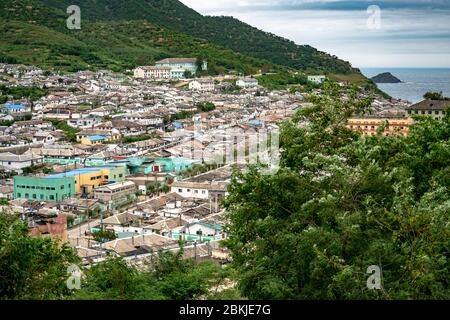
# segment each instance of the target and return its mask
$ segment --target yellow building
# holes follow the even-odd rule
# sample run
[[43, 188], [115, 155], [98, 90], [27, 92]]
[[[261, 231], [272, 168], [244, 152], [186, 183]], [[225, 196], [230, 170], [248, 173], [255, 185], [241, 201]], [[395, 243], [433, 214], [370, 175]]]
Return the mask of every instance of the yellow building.
[[67, 178], [72, 177], [74, 178], [75, 194], [88, 194], [92, 193], [94, 189], [104, 185], [120, 182], [124, 181], [127, 171], [126, 167], [89, 167], [85, 168], [82, 168], [63, 173], [52, 175], [45, 177], [48, 179]]
[[96, 145], [101, 144], [104, 142], [111, 141], [110, 137], [102, 135], [93, 135], [95, 136], [90, 136], [82, 138], [81, 140], [81, 144], [86, 145]]
[[409, 134], [409, 127], [413, 124], [413, 120], [410, 118], [401, 117], [385, 116], [367, 116], [365, 117], [356, 117], [348, 119], [347, 125], [346, 127], [353, 131], [357, 132], [361, 132], [365, 135], [376, 135], [377, 131], [381, 126], [385, 125], [384, 133], [385, 135], [394, 134], [401, 134], [405, 136]]

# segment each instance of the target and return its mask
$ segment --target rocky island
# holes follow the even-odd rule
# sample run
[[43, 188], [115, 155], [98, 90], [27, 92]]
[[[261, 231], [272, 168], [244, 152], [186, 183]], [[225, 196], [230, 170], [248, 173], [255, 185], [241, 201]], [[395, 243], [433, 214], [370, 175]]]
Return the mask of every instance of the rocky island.
[[393, 75], [389, 72], [385, 72], [387, 73], [382, 73], [378, 75], [371, 78], [375, 83], [402, 83], [402, 81]]

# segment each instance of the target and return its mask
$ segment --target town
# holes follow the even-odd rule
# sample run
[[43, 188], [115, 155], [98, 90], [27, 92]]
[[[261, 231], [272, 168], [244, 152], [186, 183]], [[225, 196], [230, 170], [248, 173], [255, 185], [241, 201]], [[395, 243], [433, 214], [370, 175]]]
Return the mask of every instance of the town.
[[[325, 75], [308, 75], [308, 81], [316, 87], [309, 92], [270, 90], [259, 84], [258, 77], [231, 75], [198, 78], [197, 71], [208, 69], [208, 62], [190, 58], [168, 58], [157, 62], [152, 66], [142, 66], [122, 74], [106, 70], [61, 74], [41, 70], [35, 67], [13, 64], [0, 64], [0, 88], [38, 89], [44, 93], [36, 97], [16, 96], [10, 92], [1, 92], [0, 123], [0, 211], [19, 214], [27, 222], [31, 235], [38, 237], [51, 237], [74, 247], [85, 265], [101, 261], [110, 255], [122, 257], [137, 264], [161, 250], [179, 250], [180, 240], [185, 242], [184, 257], [199, 260], [212, 259], [224, 264], [230, 260], [227, 250], [219, 245], [227, 237], [225, 212], [220, 202], [227, 196], [227, 188], [235, 168], [244, 169], [252, 156], [245, 152], [235, 160], [235, 150], [245, 148], [245, 137], [256, 136], [259, 148], [265, 141], [261, 138], [278, 131], [282, 122], [293, 116], [298, 109], [309, 107], [308, 95], [321, 95], [320, 85], [328, 80]], [[425, 100], [417, 104], [375, 96], [370, 114], [355, 115], [348, 120], [347, 127], [365, 135], [375, 135], [381, 130], [386, 134], [407, 134], [414, 122], [412, 115], [423, 115], [442, 119], [448, 102]]]

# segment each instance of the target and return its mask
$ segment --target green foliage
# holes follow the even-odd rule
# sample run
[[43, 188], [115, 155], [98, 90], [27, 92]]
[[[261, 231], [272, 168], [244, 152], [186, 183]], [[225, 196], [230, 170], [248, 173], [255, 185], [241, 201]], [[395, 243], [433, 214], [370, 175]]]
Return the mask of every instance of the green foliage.
[[31, 237], [28, 233], [28, 228], [25, 222], [16, 217], [0, 213], [0, 299], [60, 299], [71, 294], [66, 285], [66, 281], [69, 275], [66, 270], [70, 264], [79, 262], [75, 252], [70, 248], [64, 245], [60, 248], [57, 242], [47, 238], [37, 238]]
[[5, 198], [0, 198], [0, 205], [1, 205], [5, 206], [9, 204], [9, 200]]
[[[282, 150], [279, 171], [273, 175], [263, 175], [254, 168], [245, 173], [236, 172], [229, 189], [230, 195], [225, 202], [230, 222], [226, 244], [232, 251], [233, 265], [237, 272], [241, 294], [251, 299], [448, 299], [450, 295], [448, 253], [449, 255], [450, 180], [450, 115], [440, 122], [430, 118], [417, 120], [408, 137], [397, 135], [385, 136], [381, 134], [365, 138], [345, 128], [346, 120], [349, 116], [367, 109], [371, 101], [357, 101], [355, 92], [345, 101], [340, 99], [338, 87], [329, 82], [324, 89], [326, 96], [312, 98], [313, 106], [300, 110], [293, 120], [284, 124], [280, 144]], [[370, 265], [378, 265], [382, 268], [383, 290], [367, 290], [366, 283], [369, 276], [366, 271]]]
[[216, 109], [216, 107], [213, 103], [209, 102], [200, 102], [196, 104], [198, 111], [203, 112], [208, 112], [212, 111]]
[[4, 57], [18, 62], [37, 65], [48, 68], [53, 67], [67, 71], [108, 68], [117, 71], [122, 71], [138, 65], [149, 64], [158, 59], [184, 55], [208, 60], [208, 75], [222, 74], [227, 70], [234, 70], [244, 74], [253, 74], [261, 70], [265, 73], [274, 69], [288, 68], [329, 72], [340, 74], [360, 74], [358, 70], [353, 69], [349, 63], [308, 46], [300, 46], [289, 40], [259, 30], [230, 17], [211, 17], [203, 16], [175, 0], [158, 1], [132, 0], [128, 1], [118, 0], [79, 1], [83, 16], [82, 29], [74, 31], [66, 30], [66, 8], [74, 3], [69, 0], [3, 0], [0, 4], [0, 31], [2, 35], [0, 42], [0, 51]]
[[0, 85], [0, 96], [10, 96], [15, 100], [19, 99], [26, 98], [30, 99], [31, 101], [35, 101], [42, 97], [47, 95], [48, 94], [48, 90], [39, 88], [37, 87], [11, 87], [3, 85]]
[[95, 241], [100, 242], [105, 242], [115, 240], [117, 237], [115, 232], [111, 230], [101, 230], [94, 232], [92, 235]]
[[184, 178], [192, 177], [218, 168], [220, 166], [219, 165], [215, 163], [210, 163], [212, 164], [196, 164], [191, 168], [189, 168], [180, 172], [180, 175]]
[[60, 130], [64, 131], [65, 137], [67, 141], [72, 142], [76, 142], [76, 135], [79, 131], [79, 129], [74, 128], [68, 125], [66, 121], [53, 119], [47, 120], [50, 121], [54, 127]]
[[154, 136], [150, 135], [143, 135], [139, 136], [135, 136], [123, 137], [121, 141], [126, 144], [128, 143], [132, 143], [142, 141], [148, 140], [154, 138]]
[[271, 90], [285, 89], [289, 85], [307, 84], [307, 77], [304, 75], [297, 75], [286, 72], [281, 73], [264, 75], [257, 77], [259, 85], [263, 86], [268, 89]]
[[[307, 45], [301, 46], [294, 43], [294, 42], [260, 30], [231, 17], [215, 17], [203, 16], [176, 0], [167, 0], [163, 1], [155, 0], [146, 1], [142, 0], [101, 0], [97, 1], [84, 1], [80, 4], [85, 19], [109, 21], [126, 20], [146, 20], [157, 25], [183, 33], [196, 38], [203, 39], [218, 46], [228, 48], [244, 55], [267, 61], [259, 66], [266, 72], [270, 70], [269, 66], [274, 64], [296, 69], [324, 70], [335, 73], [350, 73], [354, 72], [350, 64], [335, 57], [317, 50]], [[70, 0], [41, 0], [45, 4], [64, 10], [71, 4]], [[210, 60], [210, 56], [198, 53], [195, 57], [206, 57]]]
[[45, 174], [49, 174], [49, 173], [53, 172], [53, 168], [46, 167], [45, 164], [39, 164], [37, 165], [33, 165], [26, 167], [22, 169], [24, 175], [30, 175], [35, 174], [41, 172]]
[[442, 91], [440, 92], [428, 92], [423, 95], [424, 99], [433, 100], [450, 100], [450, 98], [444, 97]]
[[152, 300], [183, 300], [192, 299], [206, 293], [211, 284], [211, 280], [216, 278], [220, 273], [219, 267], [213, 263], [207, 262], [196, 264], [192, 261], [182, 259], [182, 250], [176, 253], [168, 252], [159, 252], [154, 262], [147, 266], [147, 270], [140, 271], [129, 265], [122, 258], [110, 258], [104, 262], [94, 265], [90, 268], [85, 270], [85, 277], [83, 281], [81, 290], [76, 293], [75, 299], [102, 299], [133, 300], [137, 299]]

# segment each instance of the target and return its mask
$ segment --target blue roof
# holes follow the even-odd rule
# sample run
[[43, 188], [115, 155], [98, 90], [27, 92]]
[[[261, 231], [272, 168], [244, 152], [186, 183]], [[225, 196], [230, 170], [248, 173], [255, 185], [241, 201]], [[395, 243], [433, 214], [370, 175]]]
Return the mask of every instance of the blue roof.
[[112, 169], [109, 167], [100, 168], [96, 167], [91, 167], [93, 168], [82, 168], [73, 170], [68, 172], [50, 175], [44, 177], [44, 178], [53, 179], [69, 177], [75, 177], [75, 176], [93, 172], [95, 172], [99, 171], [103, 169]]
[[4, 107], [10, 109], [20, 109], [29, 108], [29, 107], [21, 105], [9, 104], [5, 104]]
[[104, 140], [108, 137], [101, 135], [93, 135], [95, 136], [91, 136], [88, 138], [92, 141]]

